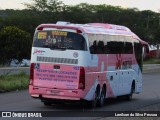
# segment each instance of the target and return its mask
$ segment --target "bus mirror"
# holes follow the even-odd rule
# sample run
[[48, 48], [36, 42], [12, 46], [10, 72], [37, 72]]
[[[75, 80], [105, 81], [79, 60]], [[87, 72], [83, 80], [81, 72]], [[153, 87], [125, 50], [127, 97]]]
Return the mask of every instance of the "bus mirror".
[[148, 55], [150, 51], [149, 49], [149, 46], [148, 45], [144, 45], [145, 51]]

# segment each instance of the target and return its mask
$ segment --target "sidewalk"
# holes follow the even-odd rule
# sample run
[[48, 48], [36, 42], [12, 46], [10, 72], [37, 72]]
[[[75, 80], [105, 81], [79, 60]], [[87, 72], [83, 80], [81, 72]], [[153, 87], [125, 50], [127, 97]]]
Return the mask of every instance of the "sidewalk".
[[160, 64], [146, 64], [144, 65], [143, 66], [143, 73], [150, 73], [159, 72], [160, 74]]
[[0, 75], [14, 74], [19, 74], [17, 73], [23, 72], [27, 74], [29, 74], [29, 69], [30, 71], [29, 67], [2, 67], [4, 68], [0, 68]]

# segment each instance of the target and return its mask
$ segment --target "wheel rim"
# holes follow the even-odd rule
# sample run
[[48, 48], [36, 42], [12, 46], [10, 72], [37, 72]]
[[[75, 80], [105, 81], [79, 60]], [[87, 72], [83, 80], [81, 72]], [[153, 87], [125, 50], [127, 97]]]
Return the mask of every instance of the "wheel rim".
[[94, 97], [94, 99], [92, 103], [92, 107], [95, 108], [96, 108], [97, 104], [97, 92], [95, 92]]
[[105, 97], [104, 93], [104, 89], [103, 88], [101, 93], [100, 100], [100, 106], [103, 106], [104, 105]]
[[132, 100], [133, 95], [134, 91], [133, 86], [131, 88], [131, 92], [128, 96], [128, 100]]

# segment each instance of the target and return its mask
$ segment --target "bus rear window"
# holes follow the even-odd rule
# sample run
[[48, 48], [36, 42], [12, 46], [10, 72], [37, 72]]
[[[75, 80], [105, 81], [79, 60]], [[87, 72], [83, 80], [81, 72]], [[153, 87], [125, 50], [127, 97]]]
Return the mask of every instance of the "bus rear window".
[[57, 31], [53, 30], [55, 31], [40, 31], [35, 34], [34, 38], [33, 47], [38, 47], [45, 48], [56, 49], [67, 50], [65, 49], [77, 50], [81, 50], [86, 51], [87, 49], [86, 41], [85, 40], [83, 36], [77, 33], [68, 32], [64, 31]]

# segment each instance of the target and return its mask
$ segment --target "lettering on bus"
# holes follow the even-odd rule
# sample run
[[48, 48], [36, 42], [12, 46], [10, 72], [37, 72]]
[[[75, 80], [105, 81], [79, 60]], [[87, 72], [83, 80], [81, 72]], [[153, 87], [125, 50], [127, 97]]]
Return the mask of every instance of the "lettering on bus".
[[64, 71], [58, 71], [51, 69], [47, 68], [49, 69], [42, 69], [44, 68], [40, 66], [37, 68], [35, 68], [35, 79], [39, 80], [48, 81], [61, 82], [72, 83], [76, 82], [77, 79], [78, 81], [78, 72], [80, 71], [76, 71], [80, 69], [79, 67], [72, 67], [72, 69], [71, 69], [72, 71], [68, 71], [62, 70]]
[[130, 60], [125, 60], [127, 61], [123, 61], [122, 65], [122, 69], [128, 69], [132, 68], [132, 61]]
[[38, 32], [38, 39], [46, 39], [47, 37], [47, 32]]
[[52, 31], [52, 35], [57, 36], [67, 36], [67, 32], [63, 31]]
[[132, 61], [130, 60], [122, 61], [118, 60], [116, 64], [116, 69], [128, 69], [132, 68]]
[[45, 54], [45, 51], [36, 49], [34, 49], [33, 56], [34, 54], [38, 54], [41, 55], [39, 54], [43, 55], [44, 52]]

